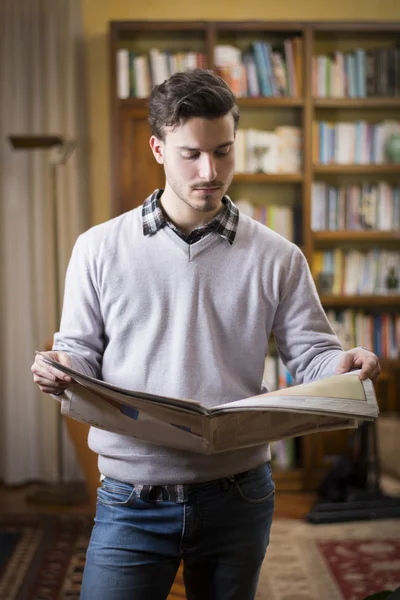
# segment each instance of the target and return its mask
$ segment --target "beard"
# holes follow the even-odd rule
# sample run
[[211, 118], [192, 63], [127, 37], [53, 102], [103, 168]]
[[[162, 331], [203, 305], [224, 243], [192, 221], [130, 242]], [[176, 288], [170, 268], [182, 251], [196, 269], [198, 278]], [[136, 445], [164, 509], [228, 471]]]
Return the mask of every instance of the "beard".
[[[233, 178], [233, 174], [229, 176], [228, 182], [224, 182], [217, 180], [210, 182], [198, 182], [194, 183], [189, 186], [173, 176], [168, 167], [168, 165], [164, 160], [164, 171], [167, 183], [174, 193], [177, 198], [194, 210], [202, 213], [213, 212], [221, 205], [221, 201], [231, 183]], [[211, 190], [207, 193], [207, 188], [219, 188]], [[200, 189], [202, 191], [195, 191]]]

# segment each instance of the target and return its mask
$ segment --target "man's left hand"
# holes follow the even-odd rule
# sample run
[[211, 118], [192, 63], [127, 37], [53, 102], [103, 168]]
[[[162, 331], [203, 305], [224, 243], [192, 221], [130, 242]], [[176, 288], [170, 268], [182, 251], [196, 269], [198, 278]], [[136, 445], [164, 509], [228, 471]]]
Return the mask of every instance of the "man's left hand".
[[361, 347], [357, 347], [345, 352], [337, 366], [336, 371], [337, 374], [342, 374], [350, 371], [354, 369], [361, 369], [360, 378], [363, 379], [369, 378], [374, 382], [376, 382], [381, 372], [381, 369], [378, 358], [375, 354]]

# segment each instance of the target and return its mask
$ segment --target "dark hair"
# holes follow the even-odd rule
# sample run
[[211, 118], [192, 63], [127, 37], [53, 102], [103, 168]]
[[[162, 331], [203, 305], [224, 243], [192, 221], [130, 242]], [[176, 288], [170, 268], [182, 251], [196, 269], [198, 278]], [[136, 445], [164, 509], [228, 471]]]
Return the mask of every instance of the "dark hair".
[[153, 87], [149, 100], [149, 122], [152, 134], [163, 140], [166, 127], [176, 127], [181, 123], [193, 117], [200, 117], [212, 119], [224, 116], [229, 113], [233, 115], [235, 131], [239, 121], [239, 111], [234, 94], [225, 81], [210, 70], [196, 69], [191, 71], [174, 73], [170, 78], [159, 85]]

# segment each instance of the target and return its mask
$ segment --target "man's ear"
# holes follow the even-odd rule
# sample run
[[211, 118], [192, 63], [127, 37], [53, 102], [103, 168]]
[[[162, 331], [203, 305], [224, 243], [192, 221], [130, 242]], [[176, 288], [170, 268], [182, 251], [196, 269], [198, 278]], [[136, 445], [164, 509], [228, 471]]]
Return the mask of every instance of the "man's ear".
[[156, 160], [159, 164], [163, 164], [164, 162], [164, 142], [153, 135], [150, 139], [149, 142], [151, 149]]

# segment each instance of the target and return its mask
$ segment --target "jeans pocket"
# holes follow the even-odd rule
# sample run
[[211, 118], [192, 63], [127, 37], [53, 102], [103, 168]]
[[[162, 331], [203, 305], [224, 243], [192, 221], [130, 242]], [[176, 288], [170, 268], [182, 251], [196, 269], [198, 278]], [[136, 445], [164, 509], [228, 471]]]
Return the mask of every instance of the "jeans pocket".
[[252, 504], [261, 503], [274, 500], [275, 488], [272, 477], [270, 464], [266, 463], [247, 473], [241, 477], [235, 477], [235, 487], [241, 498], [245, 501]]
[[134, 486], [112, 479], [106, 477], [102, 482], [101, 487], [98, 488], [97, 493], [97, 501], [101, 504], [109, 506], [117, 506], [121, 507], [128, 506], [134, 502], [136, 498], [136, 495]]

